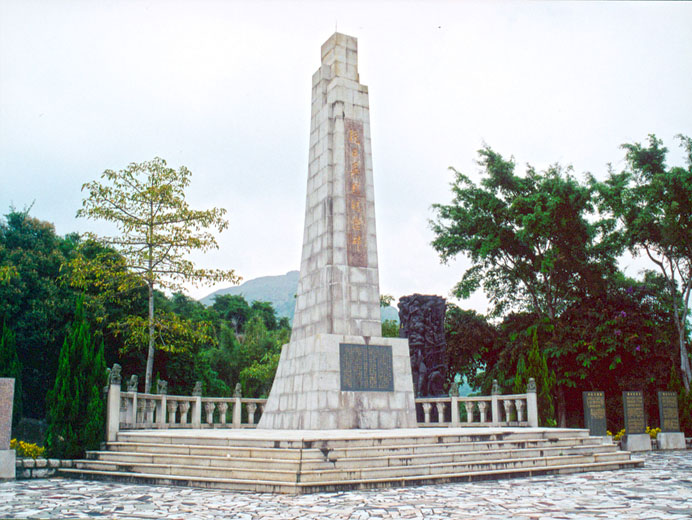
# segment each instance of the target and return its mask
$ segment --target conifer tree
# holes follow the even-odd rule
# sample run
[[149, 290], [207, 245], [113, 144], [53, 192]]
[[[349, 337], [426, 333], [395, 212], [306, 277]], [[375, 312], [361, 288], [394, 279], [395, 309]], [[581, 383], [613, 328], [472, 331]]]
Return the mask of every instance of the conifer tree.
[[549, 370], [545, 357], [540, 351], [538, 344], [538, 330], [537, 326], [531, 326], [526, 333], [531, 335], [531, 346], [528, 353], [526, 363], [523, 356], [520, 357], [517, 366], [517, 371], [514, 384], [514, 393], [525, 393], [529, 379], [533, 377], [536, 382], [538, 394], [537, 395], [539, 418], [541, 425], [548, 426], [556, 426], [554, 405], [552, 395], [556, 382], [556, 377], [554, 372]]
[[102, 439], [105, 420], [105, 406], [102, 395], [102, 390], [106, 383], [106, 369], [103, 342], [97, 345], [93, 338], [84, 312], [83, 297], [79, 297], [76, 306], [75, 319], [66, 336], [61, 350], [54, 388], [47, 396], [48, 424], [46, 446], [50, 455], [59, 458], [80, 458], [86, 450], [97, 448]]
[[22, 416], [22, 388], [21, 381], [22, 367], [17, 354], [15, 336], [14, 332], [8, 328], [4, 321], [0, 338], [0, 377], [15, 378], [12, 423], [13, 428], [16, 428]]

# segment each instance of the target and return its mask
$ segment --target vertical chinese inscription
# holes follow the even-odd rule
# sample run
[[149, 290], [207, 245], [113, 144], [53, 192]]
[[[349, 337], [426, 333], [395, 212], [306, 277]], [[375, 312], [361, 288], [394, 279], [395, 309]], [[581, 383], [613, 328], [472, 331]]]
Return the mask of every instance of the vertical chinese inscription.
[[393, 362], [391, 346], [378, 345], [340, 344], [341, 391], [384, 391], [389, 392], [393, 391]]
[[10, 450], [10, 443], [12, 419], [14, 391], [15, 380], [12, 378], [0, 378], [0, 450]]
[[626, 432], [628, 435], [633, 434], [640, 434], [645, 433], [646, 422], [645, 417], [643, 396], [642, 392], [636, 391], [625, 391], [623, 394], [624, 416]]
[[347, 225], [347, 249], [348, 265], [355, 267], [367, 267], [367, 241], [365, 181], [365, 163], [363, 126], [362, 122], [349, 119], [345, 119], [345, 193]]
[[604, 393], [600, 391], [586, 391], [582, 393], [584, 409], [585, 425], [589, 430], [591, 435], [598, 436], [605, 436], [607, 432]]
[[660, 423], [660, 427], [663, 432], [679, 432], [680, 430], [678, 409], [677, 394], [673, 392], [658, 391], [658, 396]]

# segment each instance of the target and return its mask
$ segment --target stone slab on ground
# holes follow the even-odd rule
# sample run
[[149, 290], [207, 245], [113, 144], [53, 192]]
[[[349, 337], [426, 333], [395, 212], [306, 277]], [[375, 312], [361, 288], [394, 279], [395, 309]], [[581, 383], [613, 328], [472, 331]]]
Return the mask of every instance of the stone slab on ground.
[[294, 496], [206, 490], [186, 488], [58, 479], [46, 479], [0, 483], [0, 518], [68, 518], [87, 517], [173, 519], [229, 519], [373, 520], [408, 519], [447, 520], [565, 519], [570, 520], [632, 520], [636, 519], [687, 520], [692, 517], [692, 489], [689, 484], [692, 471], [692, 450], [645, 453], [646, 464], [643, 468], [611, 472], [601, 472], [549, 477], [520, 478], [509, 481], [474, 482], [368, 491], [321, 493]]

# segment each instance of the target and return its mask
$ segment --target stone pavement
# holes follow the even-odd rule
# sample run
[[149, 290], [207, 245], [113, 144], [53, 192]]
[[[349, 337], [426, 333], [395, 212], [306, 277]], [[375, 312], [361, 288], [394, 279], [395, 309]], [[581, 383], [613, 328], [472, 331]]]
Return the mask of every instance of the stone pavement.
[[330, 493], [296, 496], [261, 494], [60, 479], [29, 480], [0, 483], [0, 518], [80, 518], [97, 517], [139, 519], [302, 519], [350, 519], [354, 520], [401, 519], [445, 520], [450, 519], [612, 519], [692, 519], [692, 450], [673, 452], [655, 452], [647, 455], [644, 467], [632, 470], [590, 473], [553, 477], [538, 477], [507, 480], [379, 490]]

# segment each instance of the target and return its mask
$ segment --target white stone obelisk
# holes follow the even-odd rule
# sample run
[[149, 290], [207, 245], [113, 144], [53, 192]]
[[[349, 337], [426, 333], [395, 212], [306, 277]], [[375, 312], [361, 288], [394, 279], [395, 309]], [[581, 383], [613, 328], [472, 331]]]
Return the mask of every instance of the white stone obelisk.
[[332, 429], [417, 427], [407, 339], [381, 337], [378, 270], [369, 112], [368, 89], [359, 83], [357, 64], [357, 39], [336, 32], [323, 44], [321, 66], [313, 77], [310, 146], [304, 235], [300, 276], [291, 341], [284, 346], [270, 395], [258, 427], [276, 429]]

